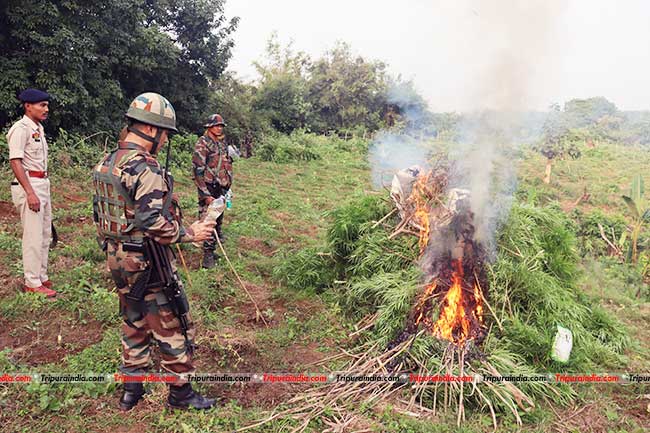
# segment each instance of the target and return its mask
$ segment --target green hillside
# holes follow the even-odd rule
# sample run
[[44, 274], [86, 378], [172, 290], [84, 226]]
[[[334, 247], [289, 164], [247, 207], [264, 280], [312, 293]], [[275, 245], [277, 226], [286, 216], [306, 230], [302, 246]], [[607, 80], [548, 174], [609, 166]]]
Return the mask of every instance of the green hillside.
[[[357, 323], [341, 295], [341, 288], [310, 288], [296, 280], [305, 274], [291, 271], [297, 253], [306, 249], [317, 252], [325, 247], [331, 225], [341, 215], [331, 211], [365, 197], [386, 198], [386, 192], [371, 189], [365, 142], [296, 133], [284, 143], [318, 155], [306, 161], [295, 155], [278, 162], [264, 161], [259, 157], [236, 161], [233, 209], [226, 214], [227, 253], [270, 326], [257, 321], [255, 309], [222, 259], [215, 271], [199, 270], [200, 250], [188, 245], [181, 248], [190, 273], [181, 270], [198, 330], [196, 365], [201, 372], [318, 372], [340, 367], [340, 360], [317, 362], [340, 353], [340, 348], [355, 348], [348, 335]], [[1, 227], [0, 306], [0, 372], [115, 372], [120, 361], [117, 298], [95, 238], [91, 215], [91, 182], [87, 165], [63, 166], [63, 154], [55, 155], [51, 179], [59, 244], [51, 253], [51, 276], [62, 294], [54, 302], [18, 291], [21, 282], [20, 227], [6, 187], [0, 190]], [[557, 214], [567, 210], [566, 231], [577, 234], [575, 249], [575, 290], [581, 300], [624, 323], [629, 342], [614, 366], [594, 358], [594, 372], [650, 372], [649, 340], [650, 294], [637, 267], [607, 255], [606, 245], [592, 225], [599, 223], [616, 228], [616, 222], [631, 223], [621, 195], [627, 193], [634, 175], [643, 174], [650, 157], [646, 150], [623, 145], [599, 144], [593, 149], [585, 149], [581, 158], [557, 163], [549, 186], [542, 183], [544, 160], [536, 154], [522, 151], [516, 200], [523, 206], [550, 206]], [[113, 385], [30, 385], [0, 385], [0, 408], [3, 432], [129, 432], [142, 431], [179, 432], [232, 431], [260, 420], [306, 386], [289, 384], [229, 385], [202, 385], [199, 389], [220, 398], [219, 407], [206, 413], [170, 412], [162, 407], [165, 385], [152, 385], [144, 403], [135, 408], [132, 416], [125, 416], [115, 407], [120, 391]], [[497, 418], [502, 431], [588, 431], [641, 432], [648, 428], [647, 389], [639, 385], [575, 385], [569, 402], [540, 397], [534, 410], [522, 414], [523, 426], [518, 428], [512, 416], [501, 412]], [[348, 431], [452, 432], [484, 432], [493, 422], [485, 408], [469, 407], [463, 427], [457, 430], [455, 413], [440, 413], [425, 419], [412, 418], [392, 400], [370, 408], [350, 408], [356, 416]], [[173, 170], [187, 221], [195, 217], [195, 191], [189, 175], [186, 154], [181, 153]], [[279, 418], [252, 431], [275, 432], [297, 425], [294, 420]], [[322, 432], [328, 427], [322, 420], [311, 423], [307, 431]], [[586, 188], [591, 197], [569, 209]], [[11, 177], [5, 165], [0, 180], [7, 185]], [[640, 242], [643, 261], [646, 239], [642, 233]]]

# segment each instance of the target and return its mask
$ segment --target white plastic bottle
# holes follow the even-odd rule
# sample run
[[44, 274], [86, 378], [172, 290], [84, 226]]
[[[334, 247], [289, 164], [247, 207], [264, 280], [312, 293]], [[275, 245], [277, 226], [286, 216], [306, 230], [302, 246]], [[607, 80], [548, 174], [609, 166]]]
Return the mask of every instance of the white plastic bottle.
[[[224, 196], [220, 196], [212, 201], [208, 207], [203, 221], [216, 221], [219, 216], [223, 213], [226, 207], [226, 204]], [[201, 248], [203, 243], [196, 242], [191, 243], [196, 247]]]
[[226, 202], [223, 196], [221, 196], [213, 200], [208, 207], [206, 215], [206, 220], [216, 221], [218, 217], [222, 214], [226, 207]]

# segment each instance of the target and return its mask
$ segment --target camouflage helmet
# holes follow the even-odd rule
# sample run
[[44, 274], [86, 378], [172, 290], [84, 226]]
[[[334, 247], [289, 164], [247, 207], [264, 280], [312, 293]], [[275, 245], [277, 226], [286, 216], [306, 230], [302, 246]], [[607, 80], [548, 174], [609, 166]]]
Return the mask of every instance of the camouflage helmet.
[[178, 132], [176, 125], [176, 116], [174, 108], [166, 98], [159, 94], [151, 92], [146, 92], [136, 97], [130, 105], [125, 115], [128, 118], [143, 123]]
[[207, 123], [203, 126], [207, 128], [220, 125], [225, 127], [226, 125], [223, 118], [220, 114], [214, 114], [209, 117]]

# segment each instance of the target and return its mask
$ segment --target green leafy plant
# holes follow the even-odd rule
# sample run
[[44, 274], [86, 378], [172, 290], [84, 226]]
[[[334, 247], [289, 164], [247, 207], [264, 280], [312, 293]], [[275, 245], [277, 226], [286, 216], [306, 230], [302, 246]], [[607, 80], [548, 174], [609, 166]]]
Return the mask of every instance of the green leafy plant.
[[628, 256], [632, 263], [637, 263], [638, 259], [638, 243], [639, 237], [645, 223], [650, 220], [650, 208], [647, 207], [644, 196], [644, 182], [641, 174], [633, 178], [630, 194], [622, 196], [629, 209], [633, 219], [632, 227], [630, 229], [631, 235], [631, 249]]
[[628, 243], [628, 236], [627, 223], [622, 214], [609, 215], [598, 209], [585, 213], [576, 208], [572, 211], [571, 216], [576, 226], [576, 232], [579, 250], [583, 256], [589, 254], [594, 256], [611, 255], [618, 255], [623, 251]]
[[[486, 358], [497, 370], [514, 374], [530, 374], [547, 371], [584, 371], [602, 366], [611, 367], [625, 365], [624, 351], [632, 344], [626, 328], [614, 317], [577, 290], [578, 258], [574, 230], [569, 219], [554, 206], [540, 207], [515, 203], [509, 219], [498, 236], [498, 258], [488, 269], [488, 301], [491, 308], [485, 320], [493, 324], [481, 348]], [[373, 224], [388, 211], [381, 197], [366, 195], [329, 214], [333, 219], [328, 235], [329, 247], [337, 266], [337, 275], [341, 284], [332, 285], [332, 291], [344, 313], [355, 319], [374, 317], [373, 324], [361, 337], [362, 343], [376, 346], [380, 352], [386, 350], [404, 331], [415, 301], [422, 288], [422, 277], [416, 262], [417, 257], [408, 253], [417, 250], [411, 237], [405, 236], [389, 239], [390, 227]], [[405, 357], [435, 372], [441, 368], [445, 344], [431, 335], [424, 334], [413, 341]], [[569, 363], [561, 366], [551, 359], [550, 352], [557, 323], [572, 330], [575, 342]], [[532, 398], [551, 398], [560, 403], [569, 403], [575, 396], [575, 389], [568, 386], [550, 386], [540, 383], [521, 384], [521, 390]], [[503, 389], [490, 387], [482, 391], [497, 411], [512, 412], [513, 400]], [[423, 394], [423, 404], [431, 407], [440, 404], [431, 392]], [[318, 284], [317, 267], [308, 267], [314, 271], [310, 276], [311, 284]], [[317, 250], [305, 251], [300, 261], [307, 264], [311, 261], [304, 257]], [[322, 272], [323, 283], [329, 283], [332, 276]], [[477, 396], [476, 404], [482, 404]]]
[[284, 282], [287, 287], [296, 290], [310, 290], [321, 291], [331, 285], [335, 279], [336, 275], [334, 271], [334, 261], [330, 253], [325, 251], [325, 248], [315, 247], [303, 249], [297, 252], [290, 252], [280, 264], [274, 268], [273, 273], [274, 277]]
[[256, 153], [257, 157], [264, 161], [271, 161], [281, 163], [286, 163], [292, 161], [307, 161], [316, 159], [320, 159], [320, 156], [303, 144], [292, 141], [288, 136], [278, 135], [276, 136], [268, 136], [258, 147]]

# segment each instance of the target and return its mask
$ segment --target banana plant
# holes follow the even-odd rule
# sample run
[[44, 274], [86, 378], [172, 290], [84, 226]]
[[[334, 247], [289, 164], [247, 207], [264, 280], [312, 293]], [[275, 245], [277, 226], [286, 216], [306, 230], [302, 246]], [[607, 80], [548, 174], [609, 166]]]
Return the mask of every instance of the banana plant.
[[644, 197], [644, 182], [641, 175], [637, 175], [632, 182], [630, 195], [623, 195], [622, 197], [630, 210], [633, 218], [633, 223], [630, 229], [631, 248], [628, 255], [632, 262], [636, 264], [638, 259], [638, 240], [642, 229], [645, 223], [650, 221], [650, 208], [647, 207]]

